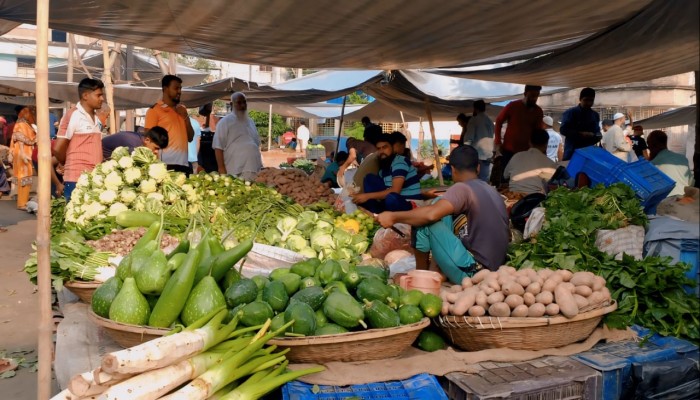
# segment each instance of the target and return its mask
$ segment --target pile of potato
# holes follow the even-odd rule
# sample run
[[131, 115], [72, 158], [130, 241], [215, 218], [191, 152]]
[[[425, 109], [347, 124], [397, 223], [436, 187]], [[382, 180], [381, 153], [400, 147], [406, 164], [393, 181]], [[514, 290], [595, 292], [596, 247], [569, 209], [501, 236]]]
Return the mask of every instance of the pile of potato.
[[321, 201], [333, 204], [335, 200], [336, 196], [331, 188], [329, 183], [321, 183], [317, 177], [307, 175], [306, 173], [298, 169], [282, 169], [269, 168], [261, 170], [255, 181], [275, 188], [280, 193], [291, 198], [298, 203], [302, 205], [309, 205]]
[[605, 279], [590, 272], [572, 272], [568, 270], [558, 270], [544, 269], [536, 271], [530, 268], [518, 270], [509, 266], [501, 266], [497, 271], [481, 270], [471, 278], [464, 278], [461, 285], [454, 285], [441, 291], [443, 302], [442, 315], [481, 317], [482, 316], [505, 317], [537, 317], [563, 315], [568, 318], [572, 318], [579, 314], [580, 310], [592, 306], [597, 306], [612, 299], [606, 284]]

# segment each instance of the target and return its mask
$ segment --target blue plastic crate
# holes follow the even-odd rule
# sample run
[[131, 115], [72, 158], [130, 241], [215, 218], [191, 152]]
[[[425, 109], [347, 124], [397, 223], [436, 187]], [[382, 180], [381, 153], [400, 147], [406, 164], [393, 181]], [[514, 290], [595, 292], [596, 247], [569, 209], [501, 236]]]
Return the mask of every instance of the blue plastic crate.
[[571, 177], [575, 177], [580, 172], [585, 173], [591, 181], [592, 186], [601, 183], [608, 185], [607, 181], [609, 180], [611, 170], [626, 163], [613, 155], [601, 147], [591, 146], [575, 150], [573, 155], [567, 166], [567, 171]]
[[668, 196], [675, 186], [675, 181], [662, 172], [655, 166], [647, 160], [639, 160], [632, 163], [625, 163], [615, 166], [612, 170], [607, 172], [607, 180], [604, 182], [606, 186], [618, 182], [622, 182], [631, 187], [642, 201], [646, 214], [655, 214], [657, 205]]
[[283, 400], [316, 400], [355, 399], [359, 400], [382, 399], [411, 400], [447, 400], [447, 396], [435, 377], [424, 373], [399, 381], [393, 381], [340, 387], [320, 385], [314, 391], [314, 385], [293, 381], [284, 385], [282, 389]]
[[[590, 350], [571, 357], [601, 372], [603, 376], [600, 399], [619, 399], [631, 378], [633, 363], [646, 363], [673, 360], [684, 358], [698, 358], [698, 348], [691, 343], [677, 338], [664, 338], [655, 334], [642, 347], [638, 342], [629, 341], [613, 343], [601, 343], [595, 346]], [[645, 336], [649, 331], [639, 327], [632, 327], [641, 336]]]
[[699, 266], [700, 252], [700, 244], [697, 240], [683, 239], [681, 241], [679, 261], [691, 265], [691, 269], [686, 274], [687, 277], [695, 282], [694, 287], [686, 287], [686, 291], [689, 293], [695, 292], [698, 297], [700, 297], [700, 270]]

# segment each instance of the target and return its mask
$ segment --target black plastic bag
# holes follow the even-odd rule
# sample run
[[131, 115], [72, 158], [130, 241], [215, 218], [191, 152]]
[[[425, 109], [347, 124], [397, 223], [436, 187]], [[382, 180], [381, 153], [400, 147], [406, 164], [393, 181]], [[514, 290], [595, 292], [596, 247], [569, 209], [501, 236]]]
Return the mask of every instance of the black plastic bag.
[[685, 358], [685, 359], [639, 364], [632, 364], [632, 387], [628, 386], [622, 399], [655, 399], [674, 400], [697, 399], [700, 392], [700, 371], [697, 360]]

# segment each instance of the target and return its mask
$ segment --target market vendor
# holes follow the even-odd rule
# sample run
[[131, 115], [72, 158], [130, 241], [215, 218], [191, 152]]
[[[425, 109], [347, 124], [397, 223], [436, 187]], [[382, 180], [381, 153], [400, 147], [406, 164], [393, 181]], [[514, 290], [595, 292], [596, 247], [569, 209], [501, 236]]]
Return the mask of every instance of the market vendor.
[[416, 227], [413, 245], [415, 252], [417, 269], [428, 269], [430, 253], [441, 270], [452, 283], [460, 283], [464, 277], [473, 275], [478, 269], [485, 268], [495, 270], [505, 262], [507, 248], [510, 236], [508, 218], [503, 200], [496, 190], [486, 182], [478, 179], [479, 165], [479, 154], [473, 147], [465, 145], [453, 149], [449, 158], [455, 184], [450, 187], [443, 196], [438, 198], [430, 205], [403, 212], [385, 212], [376, 217], [381, 226], [388, 228], [401, 222]]
[[430, 172], [433, 168], [433, 165], [427, 166], [422, 162], [415, 161], [409, 148], [406, 147], [407, 140], [406, 136], [402, 133], [398, 131], [391, 132], [391, 135], [394, 143], [393, 146], [395, 154], [403, 155], [410, 164], [417, 169], [419, 179]]
[[504, 177], [509, 179], [509, 190], [512, 192], [528, 194], [537, 193], [545, 194], [547, 183], [555, 173], [557, 166], [547, 155], [547, 150], [549, 139], [549, 135], [547, 131], [543, 129], [537, 129], [532, 132], [530, 140], [530, 148], [526, 151], [515, 154], [504, 170]]
[[157, 157], [161, 150], [167, 148], [169, 140], [167, 131], [163, 128], [159, 126], [154, 126], [143, 134], [137, 132], [123, 131], [110, 135], [105, 136], [102, 140], [102, 146], [103, 156], [105, 160], [111, 157], [112, 152], [118, 147], [127, 147], [131, 153], [137, 147], [143, 146], [149, 148]]
[[361, 191], [364, 177], [369, 174], [375, 174], [379, 171], [378, 159], [376, 151], [375, 143], [371, 143], [366, 141], [353, 138], [348, 138], [346, 144], [348, 152], [348, 158], [340, 167], [337, 175], [342, 177], [351, 165], [356, 164], [359, 166], [354, 176], [353, 180], [358, 189]]
[[403, 155], [396, 154], [393, 147], [394, 141], [391, 135], [385, 134], [377, 138], [377, 156], [379, 160], [379, 174], [368, 174], [363, 181], [364, 193], [360, 193], [351, 195], [353, 202], [376, 214], [383, 211], [406, 211], [412, 209], [411, 199], [422, 199], [419, 180], [417, 171]]
[[340, 151], [335, 156], [333, 162], [326, 167], [324, 174], [321, 178], [322, 183], [331, 182], [331, 187], [335, 188], [339, 187], [337, 179], [337, 175], [340, 167], [346, 160], [348, 156], [348, 152]]

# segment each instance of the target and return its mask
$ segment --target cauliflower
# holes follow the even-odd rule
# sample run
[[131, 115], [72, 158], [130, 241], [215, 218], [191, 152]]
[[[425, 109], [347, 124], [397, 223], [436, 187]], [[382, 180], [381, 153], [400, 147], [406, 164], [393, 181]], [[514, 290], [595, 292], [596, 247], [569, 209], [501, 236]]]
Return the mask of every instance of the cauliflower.
[[132, 167], [134, 163], [133, 159], [129, 156], [123, 156], [125, 157], [121, 157], [118, 161], [119, 166], [124, 170]]
[[160, 193], [155, 192], [153, 193], [149, 193], [146, 198], [147, 199], [155, 199], [161, 201], [162, 201], [164, 200], [164, 196]]
[[102, 175], [98, 173], [93, 173], [91, 176], [91, 180], [94, 187], [102, 187], [103, 185], [103, 181], [104, 179]]
[[142, 196], [138, 196], [133, 202], [131, 206], [137, 211], [144, 211], [145, 209], [145, 198]]
[[192, 185], [188, 184], [183, 184], [185, 185], [181, 185], [182, 190], [189, 194], [190, 192], [194, 192], [194, 189]]
[[124, 183], [119, 173], [115, 171], [113, 171], [107, 175], [104, 182], [105, 187], [110, 190], [119, 190], [119, 189], [123, 184]]
[[124, 146], [120, 146], [113, 150], [111, 157], [112, 160], [120, 161], [123, 157], [129, 157], [129, 152], [128, 148]]
[[166, 165], [162, 163], [156, 163], [149, 165], [148, 172], [149, 177], [153, 179], [158, 183], [162, 182], [169, 176]]
[[123, 203], [128, 204], [132, 203], [135, 199], [137, 195], [133, 190], [128, 189], [121, 192], [120, 199]]
[[84, 212], [82, 216], [86, 219], [95, 218], [93, 217], [99, 216], [101, 212], [105, 210], [105, 206], [104, 206], [98, 202], [93, 202], [86, 204], [83, 208]]
[[128, 210], [128, 208], [125, 204], [117, 202], [117, 203], [112, 204], [109, 209], [108, 215], [111, 216], [116, 216], [122, 212]]
[[83, 188], [88, 187], [90, 182], [89, 177], [87, 174], [83, 173], [84, 174], [81, 174], [76, 184], [76, 188]]
[[143, 180], [140, 185], [141, 192], [146, 194], [155, 192], [157, 189], [157, 184], [155, 180], [153, 179], [146, 179], [148, 180]]
[[112, 190], [106, 190], [99, 194], [99, 201], [104, 204], [110, 204], [114, 202], [117, 198], [118, 196], [116, 192]]
[[113, 171], [118, 165], [116, 161], [112, 160], [108, 160], [101, 164], [102, 165], [101, 169], [103, 174], [107, 175]]
[[176, 185], [181, 187], [185, 184], [186, 180], [186, 178], [185, 174], [179, 173], [177, 173], [172, 180]]
[[141, 179], [141, 173], [140, 169], [133, 167], [129, 167], [131, 168], [127, 168], [124, 172], [124, 177], [127, 183], [129, 184], [133, 184], [137, 181]]

